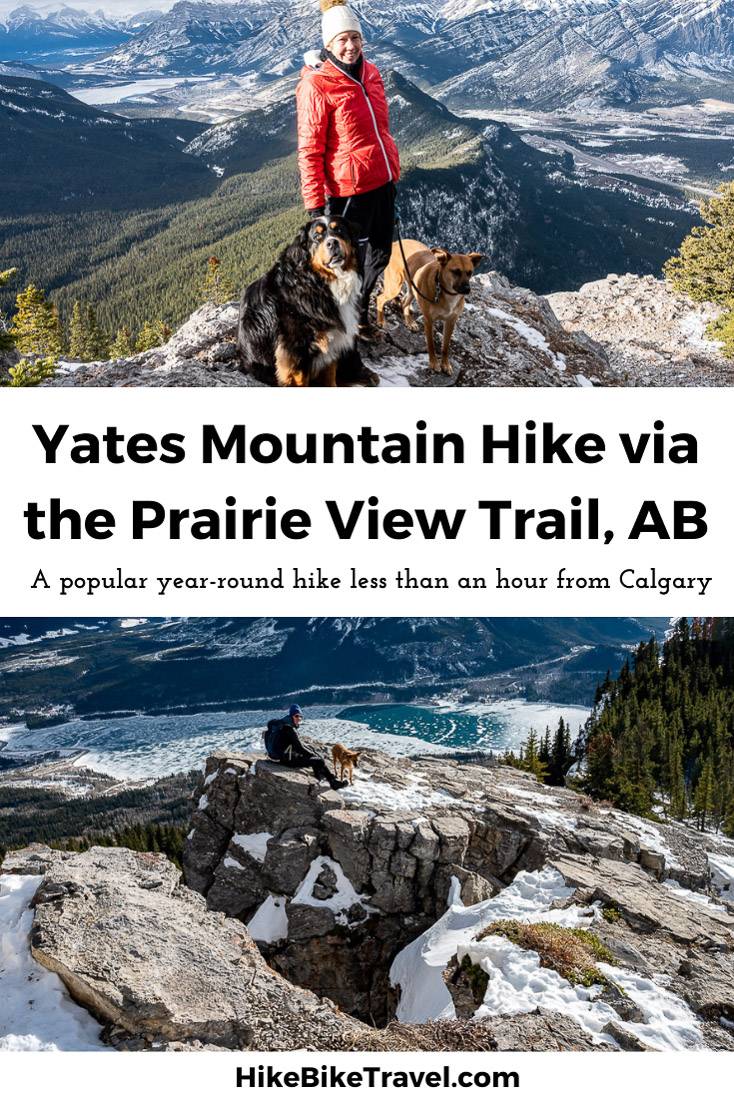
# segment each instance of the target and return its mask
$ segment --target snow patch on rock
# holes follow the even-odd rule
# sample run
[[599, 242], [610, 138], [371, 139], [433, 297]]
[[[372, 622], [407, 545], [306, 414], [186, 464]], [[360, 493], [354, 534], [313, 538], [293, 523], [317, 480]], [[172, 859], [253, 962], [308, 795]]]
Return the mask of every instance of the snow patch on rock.
[[267, 845], [269, 840], [273, 838], [273, 834], [268, 832], [259, 832], [261, 833], [243, 834], [235, 834], [232, 838], [232, 843], [237, 847], [248, 853], [252, 858], [261, 863], [264, 862], [267, 852]]
[[716, 853], [708, 853], [708, 860], [712, 875], [713, 882], [717, 890], [726, 900], [734, 901], [734, 857], [729, 857]]
[[[337, 923], [345, 925], [349, 923], [348, 911], [356, 904], [369, 913], [377, 911], [366, 903], [366, 897], [357, 893], [354, 887], [344, 873], [340, 864], [329, 857], [321, 856], [313, 860], [305, 878], [300, 884], [296, 893], [292, 899], [291, 905], [305, 905], [318, 908], [328, 908], [335, 914]], [[335, 890], [331, 897], [323, 899], [314, 896], [313, 892], [316, 881], [326, 867], [334, 873], [336, 880]]]
[[614, 1042], [604, 1029], [611, 1023], [628, 1030], [652, 1048], [662, 1050], [697, 1049], [703, 1045], [703, 1036], [692, 1012], [680, 998], [666, 990], [657, 981], [601, 962], [598, 969], [636, 1004], [644, 1019], [640, 1024], [621, 1020], [613, 1006], [600, 998], [601, 984], [586, 987], [572, 984], [553, 969], [542, 967], [537, 952], [526, 950], [495, 934], [479, 941], [477, 936], [495, 920], [515, 920], [531, 924], [546, 922], [569, 928], [589, 928], [597, 918], [598, 905], [553, 907], [568, 900], [573, 892], [557, 870], [547, 867], [537, 872], [521, 872], [510, 886], [491, 899], [466, 908], [461, 904], [457, 881], [453, 879], [448, 911], [430, 928], [395, 956], [389, 980], [402, 991], [396, 1015], [403, 1023], [424, 1023], [434, 1019], [455, 1017], [455, 1006], [442, 975], [451, 958], [467, 956], [487, 973], [489, 979], [483, 1001], [473, 1019], [525, 1013], [540, 1009], [570, 1016], [598, 1042]]
[[574, 890], [566, 885], [561, 875], [550, 867], [540, 871], [519, 873], [511, 885], [493, 898], [469, 907], [462, 906], [457, 889], [458, 881], [449, 896], [450, 906], [438, 921], [397, 955], [390, 970], [390, 980], [393, 986], [400, 987], [401, 995], [396, 1014], [399, 1021], [406, 1023], [423, 1023], [433, 1019], [454, 1017], [455, 1011], [451, 997], [442, 977], [443, 969], [459, 948], [466, 948], [481, 930], [494, 920], [517, 919], [532, 922], [548, 919], [560, 923], [565, 910], [551, 910], [552, 902], [568, 899]]
[[72, 1001], [58, 976], [39, 965], [32, 957], [29, 940], [33, 914], [30, 904], [43, 876], [0, 875], [0, 1051], [19, 1051], [110, 1050], [99, 1040], [100, 1026], [91, 1015]]
[[249, 933], [256, 942], [267, 944], [275, 943], [288, 939], [288, 919], [286, 909], [286, 898], [281, 895], [274, 895], [270, 894], [257, 910], [247, 925]]

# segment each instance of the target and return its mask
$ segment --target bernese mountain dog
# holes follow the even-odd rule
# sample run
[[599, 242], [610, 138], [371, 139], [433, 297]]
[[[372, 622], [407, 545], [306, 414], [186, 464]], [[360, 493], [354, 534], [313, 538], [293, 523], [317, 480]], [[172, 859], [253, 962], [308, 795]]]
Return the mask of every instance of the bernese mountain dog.
[[285, 248], [269, 271], [245, 289], [241, 299], [237, 341], [241, 370], [270, 385], [291, 386], [375, 384], [377, 376], [365, 368], [356, 346], [358, 326], [358, 302], [361, 289], [356, 238], [351, 226], [342, 218], [325, 216], [314, 219], [303, 226], [293, 242]]

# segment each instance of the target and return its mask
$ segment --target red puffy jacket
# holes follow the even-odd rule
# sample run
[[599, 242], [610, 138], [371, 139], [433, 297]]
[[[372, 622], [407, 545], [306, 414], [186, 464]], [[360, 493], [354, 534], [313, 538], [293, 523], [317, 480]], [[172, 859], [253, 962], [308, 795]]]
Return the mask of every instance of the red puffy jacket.
[[308, 210], [323, 206], [327, 195], [342, 197], [363, 193], [399, 179], [400, 165], [397, 147], [389, 131], [388, 109], [383, 82], [376, 67], [364, 59], [361, 82], [351, 77], [326, 60], [316, 68], [304, 67], [296, 91], [298, 122], [298, 159], [304, 205]]

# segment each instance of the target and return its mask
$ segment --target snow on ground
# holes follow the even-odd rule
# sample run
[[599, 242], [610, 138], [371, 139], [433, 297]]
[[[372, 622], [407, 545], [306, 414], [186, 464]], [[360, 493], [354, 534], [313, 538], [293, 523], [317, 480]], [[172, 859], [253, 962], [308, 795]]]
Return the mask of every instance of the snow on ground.
[[709, 114], [734, 113], [734, 103], [713, 98], [707, 98], [698, 102], [697, 107]]
[[385, 356], [375, 366], [380, 378], [379, 387], [408, 387], [415, 384], [416, 375], [421, 375], [427, 371], [429, 361], [427, 352], [420, 355], [392, 356]]
[[4, 674], [20, 672], [33, 672], [66, 666], [74, 663], [80, 659], [79, 655], [61, 656], [56, 649], [48, 652], [25, 654], [12, 658], [4, 662], [2, 670]]
[[698, 309], [692, 309], [681, 321], [679, 327], [681, 335], [689, 346], [710, 354], [721, 353], [722, 345], [719, 341], [711, 340], [707, 335], [708, 321]]
[[230, 868], [244, 871], [245, 869], [244, 865], [230, 855], [226, 855], [223, 861], [223, 866], [226, 868]]
[[564, 356], [553, 351], [542, 333], [528, 325], [518, 318], [500, 309], [494, 308], [487, 308], [486, 313], [497, 318], [514, 329], [527, 345], [543, 352], [551, 361], [560, 373], [566, 372], [567, 363]]
[[719, 892], [726, 900], [734, 901], [734, 857], [727, 857], [717, 853], [708, 853], [708, 860], [712, 875], [714, 885]]
[[601, 1034], [606, 1025], [618, 1016], [611, 1006], [597, 999], [602, 986], [581, 987], [573, 985], [554, 970], [541, 967], [537, 953], [519, 948], [504, 937], [491, 936], [478, 944], [470, 946], [466, 952], [473, 963], [479, 964], [490, 977], [484, 1002], [475, 1015], [477, 1020], [498, 1015], [511, 1015], [535, 1011], [539, 1007], [569, 1016], [587, 1031], [603, 1042], [607, 1037]]
[[0, 880], [0, 1051], [16, 1051], [111, 1050], [99, 1040], [100, 1025], [83, 1009], [72, 1001], [58, 976], [40, 966], [30, 954], [29, 938], [33, 913], [28, 907], [42, 878], [38, 876], [1, 875]]
[[614, 153], [609, 155], [609, 159], [619, 170], [632, 173], [641, 172], [659, 177], [675, 178], [689, 174], [689, 169], [680, 158], [663, 154]]
[[683, 887], [675, 879], [665, 879], [662, 884], [674, 894], [685, 901], [691, 902], [723, 912], [727, 911], [726, 907], [715, 902], [709, 896]]
[[612, 1041], [601, 1032], [611, 1020], [629, 1030], [655, 1049], [690, 1049], [702, 1046], [702, 1038], [694, 1017], [684, 1002], [653, 981], [602, 963], [598, 969], [622, 988], [642, 1011], [645, 1023], [635, 1024], [621, 1021], [613, 1007], [600, 999], [601, 986], [576, 987], [553, 970], [541, 967], [538, 953], [515, 946], [503, 936], [492, 936], [478, 942], [476, 936], [495, 920], [513, 919], [528, 923], [550, 922], [570, 928], [588, 928], [596, 918], [596, 907], [582, 908], [573, 904], [564, 909], [550, 908], [555, 901], [568, 899], [573, 892], [556, 870], [548, 867], [536, 872], [521, 872], [510, 886], [491, 899], [466, 908], [461, 904], [458, 882], [453, 878], [448, 911], [431, 927], [397, 955], [390, 970], [390, 981], [402, 991], [396, 1014], [401, 1023], [423, 1023], [436, 1018], [455, 1018], [454, 1006], [441, 974], [454, 954], [467, 955], [490, 976], [484, 1001], [475, 1018], [531, 1012], [539, 1008], [569, 1015], [599, 1041]]
[[[68, 798], [77, 799], [87, 797], [93, 790], [92, 786], [80, 781], [76, 778], [39, 778], [20, 780], [14, 778], [7, 780], [7, 785], [12, 785], [13, 789], [22, 788], [39, 791], [46, 790], [65, 794]], [[0, 785], [6, 785], [6, 781], [2, 778]]]
[[288, 938], [288, 919], [286, 911], [286, 897], [271, 894], [259, 907], [247, 926], [249, 932], [253, 939], [261, 943], [275, 943]]
[[264, 862], [267, 852], [267, 843], [274, 835], [266, 831], [261, 833], [245, 834], [235, 834], [232, 838], [232, 843], [239, 848], [246, 852], [260, 863]]
[[640, 842], [642, 846], [665, 857], [666, 864], [670, 866], [678, 864], [678, 859], [667, 845], [662, 835], [658, 829], [648, 823], [635, 819], [636, 826]]
[[553, 827], [574, 831], [578, 825], [578, 817], [553, 807], [559, 805], [553, 797], [541, 794], [528, 789], [511, 786], [505, 786], [503, 790], [522, 800], [532, 804], [526, 808], [540, 824], [547, 824]]
[[668, 867], [679, 866], [679, 860], [668, 846], [659, 830], [652, 824], [640, 818], [632, 816], [620, 811], [612, 811], [612, 816], [638, 836], [641, 846], [650, 851], [664, 856]]
[[427, 783], [416, 781], [405, 787], [398, 787], [356, 774], [353, 785], [343, 791], [342, 795], [347, 803], [375, 805], [382, 809], [397, 811], [421, 810], [427, 807], [445, 804], [457, 806], [465, 803], [446, 792], [432, 787]]
[[[375, 909], [366, 904], [366, 898], [358, 894], [350, 881], [345, 875], [340, 864], [327, 856], [320, 856], [313, 860], [305, 878], [292, 899], [291, 905], [301, 904], [312, 907], [329, 908], [336, 914], [337, 923], [345, 925], [349, 923], [348, 911], [354, 904], [369, 912], [375, 912]], [[332, 869], [336, 878], [335, 894], [326, 899], [317, 898], [312, 893], [319, 875], [327, 868]]]
[[645, 1018], [643, 1023], [625, 1022], [623, 1026], [647, 1044], [657, 1050], [685, 1050], [703, 1048], [703, 1037], [695, 1016], [682, 999], [666, 990], [653, 980], [601, 962], [598, 969], [621, 988], [626, 995], [638, 1006]]
[[569, 898], [574, 890], [566, 886], [560, 874], [552, 868], [534, 872], [520, 872], [511, 885], [493, 898], [469, 907], [463, 907], [456, 889], [450, 899], [449, 908], [433, 926], [397, 954], [390, 971], [390, 980], [393, 986], [400, 986], [401, 996], [397, 1011], [398, 1021], [409, 1023], [423, 1023], [436, 1018], [453, 1018], [455, 1014], [451, 998], [442, 978], [442, 971], [459, 946], [467, 947], [479, 932], [496, 919], [518, 919], [531, 922], [549, 919], [559, 923], [566, 910], [550, 910], [553, 901]]

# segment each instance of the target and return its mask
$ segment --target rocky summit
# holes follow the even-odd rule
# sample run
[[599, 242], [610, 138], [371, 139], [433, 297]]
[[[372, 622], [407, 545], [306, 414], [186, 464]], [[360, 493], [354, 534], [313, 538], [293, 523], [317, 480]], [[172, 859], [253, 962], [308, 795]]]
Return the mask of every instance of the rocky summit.
[[566, 789], [540, 786], [530, 775], [476, 756], [473, 762], [436, 756], [399, 760], [370, 749], [359, 757], [353, 785], [335, 793], [308, 773], [286, 769], [255, 754], [212, 754], [196, 792], [181, 873], [161, 855], [95, 847], [82, 855], [38, 846], [7, 854], [0, 879], [0, 926], [15, 883], [27, 884], [29, 953], [27, 964], [58, 976], [69, 996], [103, 1027], [102, 1040], [121, 1049], [581, 1050], [734, 1049], [734, 842], [684, 826], [638, 819]]
[[[386, 316], [386, 328], [376, 343], [363, 350], [363, 358], [380, 386], [565, 386], [618, 384], [609, 370], [606, 355], [598, 344], [580, 332], [570, 333], [560, 324], [544, 298], [512, 285], [497, 273], [475, 277], [470, 299], [457, 327], [451, 347], [452, 376], [430, 371], [424, 335], [408, 331], [395, 309]], [[127, 359], [98, 363], [67, 363], [46, 386], [250, 386], [259, 384], [238, 369], [236, 347], [237, 305], [233, 303], [223, 306], [205, 305], [194, 313], [165, 345]]]
[[[577, 291], [542, 296], [513, 285], [503, 276], [495, 272], [477, 276], [451, 345], [452, 375], [430, 371], [423, 331], [409, 332], [395, 306], [388, 306], [385, 327], [375, 343], [360, 350], [379, 387], [490, 386], [718, 386], [734, 384], [734, 364], [706, 334], [708, 324], [719, 315], [715, 306], [695, 304], [652, 276], [615, 275], [584, 285]], [[194, 387], [205, 386], [251, 387], [261, 385], [239, 370], [236, 347], [237, 304], [205, 305], [194, 312], [165, 345], [126, 359], [91, 363], [65, 362], [46, 386]], [[7, 370], [15, 356], [0, 361], [0, 370]]]

